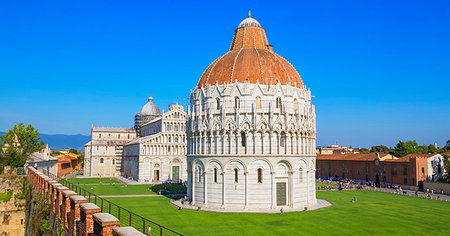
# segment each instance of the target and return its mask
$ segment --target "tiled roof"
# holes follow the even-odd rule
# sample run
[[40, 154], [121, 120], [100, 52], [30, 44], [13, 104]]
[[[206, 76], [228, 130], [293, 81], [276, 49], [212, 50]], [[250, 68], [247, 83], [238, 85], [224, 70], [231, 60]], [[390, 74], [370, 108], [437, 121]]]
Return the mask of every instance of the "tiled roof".
[[[376, 153], [371, 153], [369, 154], [332, 154], [328, 155], [324, 154], [317, 155], [317, 160], [343, 160], [362, 161], [374, 161], [376, 157]], [[390, 155], [385, 153], [380, 153], [379, 152], [380, 158], [386, 157], [384, 156]]]
[[[230, 51], [213, 62], [204, 72], [200, 79], [197, 87], [201, 88], [209, 85], [234, 83], [236, 81], [242, 83], [257, 83], [271, 85], [275, 85], [279, 82], [282, 86], [289, 84], [296, 87], [303, 88], [303, 83], [301, 78], [296, 70], [287, 60], [275, 53], [273, 51], [267, 40], [264, 29], [259, 24], [241, 24], [236, 30], [231, 44]], [[253, 23], [258, 21], [254, 20]]]
[[122, 132], [126, 133], [135, 132], [137, 131], [133, 128], [121, 128], [105, 127], [94, 127], [93, 126], [92, 131], [97, 132]]

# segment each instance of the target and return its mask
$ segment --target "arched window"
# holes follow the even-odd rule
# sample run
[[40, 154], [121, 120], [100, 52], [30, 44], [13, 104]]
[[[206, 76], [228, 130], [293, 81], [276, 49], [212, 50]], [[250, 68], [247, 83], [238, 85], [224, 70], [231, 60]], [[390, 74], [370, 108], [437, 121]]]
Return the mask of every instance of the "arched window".
[[104, 163], [104, 158], [100, 158], [100, 162], [101, 164]]
[[101, 134], [99, 134], [99, 138], [101, 138]]
[[279, 98], [278, 96], [276, 99], [276, 108], [281, 109], [282, 105], [280, 96]]
[[115, 164], [115, 160], [113, 158], [112, 163], [114, 166]]
[[298, 104], [297, 99], [294, 99], [293, 103], [294, 109], [294, 111], [298, 111]]
[[255, 108], [257, 109], [261, 109], [261, 98], [260, 97], [256, 97], [255, 102]]
[[118, 138], [120, 139], [120, 134], [118, 134]]
[[285, 133], [282, 133], [280, 137], [280, 147], [285, 147], [286, 136]]
[[263, 182], [262, 173], [262, 168], [258, 168], [257, 173], [257, 179], [258, 183], [262, 183]]
[[201, 168], [199, 167], [197, 171], [198, 171], [198, 182], [201, 182]]
[[238, 183], [238, 170], [236, 167], [234, 170], [234, 182], [237, 183]]
[[220, 99], [218, 98], [216, 98], [216, 109], [219, 110], [220, 108]]
[[299, 172], [299, 182], [302, 183], [303, 183], [304, 179], [303, 181], [304, 177], [304, 175], [303, 177], [304, 173], [303, 169], [300, 169]]
[[214, 183], [217, 183], [217, 168], [214, 168]]
[[205, 111], [206, 105], [206, 101], [204, 100], [202, 100], [202, 104], [201, 108], [202, 106], [202, 111]]
[[235, 108], [236, 109], [240, 108], [240, 102], [239, 97], [235, 97], [234, 109]]
[[241, 143], [242, 147], [246, 147], [246, 135], [243, 131], [241, 134]]

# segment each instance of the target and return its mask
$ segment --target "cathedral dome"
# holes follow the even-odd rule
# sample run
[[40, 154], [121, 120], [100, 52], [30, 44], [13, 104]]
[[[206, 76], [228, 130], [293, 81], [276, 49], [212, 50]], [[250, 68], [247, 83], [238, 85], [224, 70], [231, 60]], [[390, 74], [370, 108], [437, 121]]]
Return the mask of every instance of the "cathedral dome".
[[237, 82], [242, 83], [257, 83], [269, 85], [274, 85], [278, 83], [282, 85], [289, 85], [303, 89], [303, 83], [301, 77], [293, 66], [285, 59], [279, 55], [272, 51], [272, 47], [268, 42], [264, 30], [256, 19], [252, 19], [249, 13], [249, 17], [241, 22], [235, 32], [229, 52], [215, 60], [204, 72], [199, 81], [197, 87], [200, 88], [217, 84], [225, 84]]
[[159, 109], [153, 102], [153, 98], [150, 96], [148, 99], [148, 103], [146, 103], [140, 112], [139, 115], [144, 116], [160, 116], [161, 114], [160, 110]]

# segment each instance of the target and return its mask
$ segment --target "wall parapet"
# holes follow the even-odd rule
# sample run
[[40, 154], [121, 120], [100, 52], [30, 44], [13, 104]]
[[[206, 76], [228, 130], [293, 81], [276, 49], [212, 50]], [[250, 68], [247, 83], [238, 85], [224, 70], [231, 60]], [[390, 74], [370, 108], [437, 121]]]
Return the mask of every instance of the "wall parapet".
[[[53, 179], [32, 167], [28, 167], [27, 176], [35, 190], [39, 192], [50, 206], [50, 210], [55, 216], [59, 222], [62, 222], [64, 235], [69, 236], [82, 235], [109, 236], [118, 235], [122, 236], [141, 235], [146, 235], [140, 232], [145, 232], [145, 224], [141, 231], [132, 227], [120, 227], [120, 209], [117, 217], [109, 213], [104, 212], [103, 200], [101, 197], [101, 206], [96, 205], [98, 197], [95, 194], [95, 203], [91, 203], [91, 193], [89, 193], [89, 197], [78, 195], [78, 186], [74, 189], [72, 185], [65, 186], [54, 180], [62, 180], [58, 178]], [[182, 235], [171, 230], [164, 231], [160, 226], [160, 235], [166, 234], [175, 235]], [[69, 182], [61, 181], [67, 185]], [[111, 211], [111, 203], [108, 210]]]

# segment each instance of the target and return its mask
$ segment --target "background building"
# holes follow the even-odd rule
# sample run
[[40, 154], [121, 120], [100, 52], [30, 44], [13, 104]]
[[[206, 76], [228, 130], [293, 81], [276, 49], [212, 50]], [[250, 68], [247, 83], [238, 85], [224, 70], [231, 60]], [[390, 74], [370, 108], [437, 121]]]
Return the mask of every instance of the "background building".
[[146, 182], [159, 182], [167, 180], [186, 180], [186, 136], [185, 132], [186, 120], [186, 114], [183, 106], [176, 104], [170, 105], [167, 113], [161, 114], [160, 110], [153, 102], [153, 98], [149, 97], [148, 101], [143, 107], [139, 113], [135, 115], [135, 128], [91, 127], [91, 141], [85, 145], [85, 157], [84, 176], [94, 176], [111, 177], [121, 175], [126, 177], [130, 177], [137, 181]]
[[191, 92], [187, 134], [188, 134], [188, 196], [194, 205], [206, 208], [239, 209], [302, 209], [316, 204], [314, 175], [315, 171], [315, 144], [316, 132], [314, 107], [311, 103], [311, 92], [307, 90], [295, 68], [283, 58], [274, 52], [265, 35], [265, 31], [257, 21], [249, 16], [239, 24], [232, 41], [230, 51], [213, 62], [202, 75], [196, 88]]
[[331, 155], [325, 154], [317, 156], [317, 177], [323, 177], [346, 178], [377, 183], [386, 183], [411, 186], [418, 186], [420, 181], [435, 181], [443, 176], [443, 157], [439, 154], [410, 154], [400, 158], [384, 153], [372, 153], [368, 154], [333, 154]]
[[154, 119], [145, 123], [139, 120], [140, 123], [136, 125], [140, 133], [140, 137], [126, 144], [124, 148], [123, 167], [123, 173], [124, 177], [130, 177], [140, 182], [151, 182], [155, 183], [167, 180], [179, 181], [180, 180], [186, 180], [187, 176], [186, 171], [186, 114], [182, 105], [175, 104], [169, 106], [169, 112], [162, 114], [156, 114], [156, 109], [154, 109], [155, 113], [151, 113]]
[[121, 163], [122, 159], [123, 145], [136, 138], [136, 131], [132, 128], [122, 128], [100, 127], [95, 127], [91, 126], [91, 141], [85, 144], [85, 152], [84, 175], [87, 176], [94, 176], [111, 177], [119, 175], [121, 170]]

